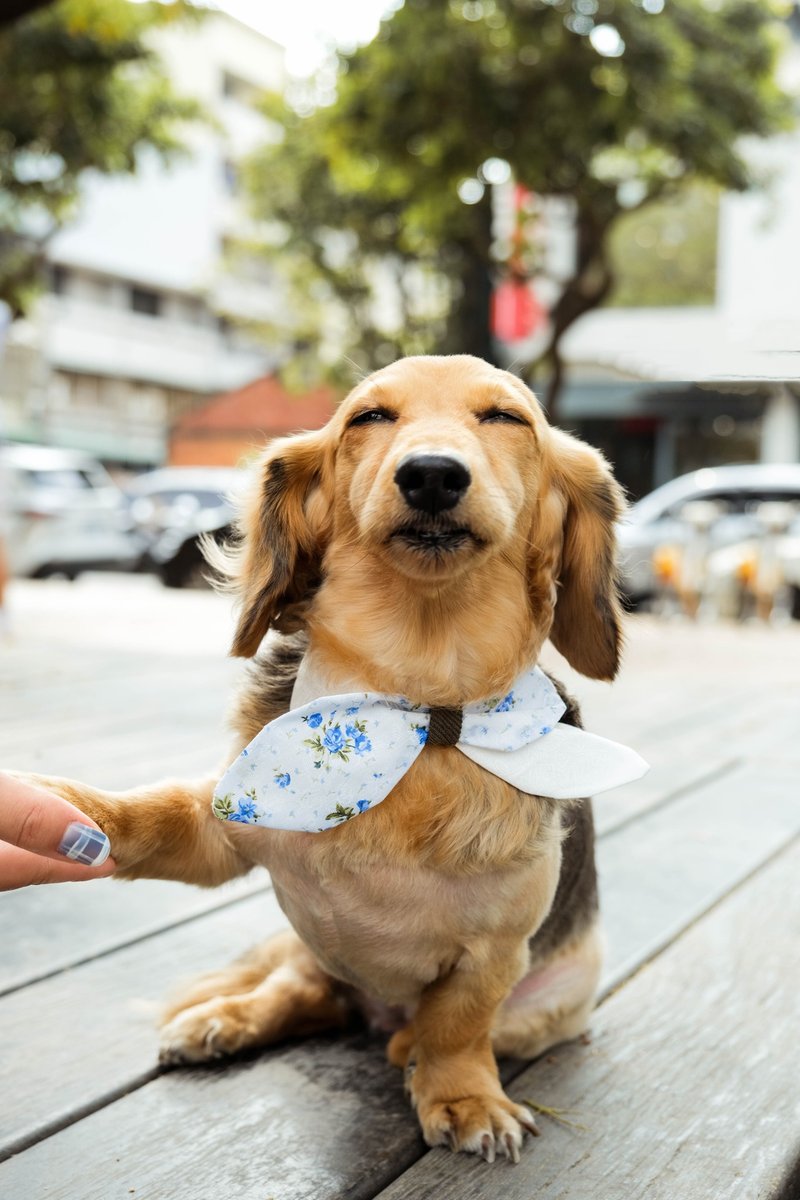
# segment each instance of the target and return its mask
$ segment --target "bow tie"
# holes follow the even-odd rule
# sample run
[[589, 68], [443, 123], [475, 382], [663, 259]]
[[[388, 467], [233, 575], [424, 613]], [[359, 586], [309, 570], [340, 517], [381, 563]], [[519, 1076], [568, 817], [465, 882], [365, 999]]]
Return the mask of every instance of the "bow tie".
[[310, 694], [318, 696], [269, 722], [242, 752], [217, 784], [211, 808], [221, 820], [299, 831], [321, 832], [363, 813], [385, 799], [427, 744], [452, 746], [479, 765], [526, 793], [556, 799], [577, 799], [641, 777], [649, 767], [629, 748], [558, 722], [567, 709], [548, 677], [537, 666], [523, 673], [508, 692], [455, 709], [419, 706], [405, 699], [365, 691], [319, 696], [320, 685], [306, 659], [298, 676], [293, 703]]

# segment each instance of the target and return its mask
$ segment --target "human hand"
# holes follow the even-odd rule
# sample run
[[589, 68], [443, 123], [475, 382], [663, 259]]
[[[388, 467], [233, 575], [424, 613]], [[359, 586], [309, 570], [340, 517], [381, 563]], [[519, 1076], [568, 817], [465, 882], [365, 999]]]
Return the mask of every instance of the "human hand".
[[112, 874], [117, 864], [109, 858], [110, 846], [108, 839], [97, 825], [72, 804], [51, 792], [30, 785], [0, 772], [0, 891], [33, 884], [94, 879]]

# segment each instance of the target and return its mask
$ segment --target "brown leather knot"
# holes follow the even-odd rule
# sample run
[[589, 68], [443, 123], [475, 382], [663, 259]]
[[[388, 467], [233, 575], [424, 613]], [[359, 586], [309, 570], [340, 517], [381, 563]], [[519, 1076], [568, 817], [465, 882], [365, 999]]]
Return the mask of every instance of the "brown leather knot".
[[430, 721], [428, 733], [427, 744], [442, 746], [452, 746], [456, 745], [461, 735], [463, 719], [463, 712], [462, 708], [442, 707], [432, 707], [430, 711]]

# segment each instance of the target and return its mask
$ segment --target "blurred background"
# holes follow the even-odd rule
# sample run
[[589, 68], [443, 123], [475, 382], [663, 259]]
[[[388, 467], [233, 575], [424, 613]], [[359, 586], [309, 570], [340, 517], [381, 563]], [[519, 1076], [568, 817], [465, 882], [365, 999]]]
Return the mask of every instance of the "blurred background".
[[[116, 0], [4, 0], [0, 7], [0, 767], [71, 777], [112, 790], [215, 771], [231, 757], [224, 708], [246, 665], [230, 658], [232, 602], [205, 583], [199, 535], [226, 536], [246, 469], [269, 438], [322, 425], [358, 377], [405, 354], [469, 352], [513, 370], [534, 389], [551, 420], [604, 451], [632, 501], [619, 535], [623, 587], [630, 607], [623, 669], [613, 685], [580, 677], [547, 645], [541, 660], [579, 699], [587, 729], [634, 747], [651, 765], [645, 777], [601, 795], [594, 806], [602, 912], [609, 943], [594, 1041], [549, 1054], [525, 1086], [566, 1129], [547, 1128], [534, 1154], [529, 1195], [772, 1196], [797, 1155], [790, 1014], [796, 1015], [800, 688], [800, 0], [221, 0], [215, 5]], [[217, 1196], [236, 1198], [459, 1194], [459, 1166], [401, 1178], [423, 1147], [397, 1081], [363, 1038], [288, 1047], [206, 1073], [158, 1075], [152, 1022], [167, 990], [285, 924], [261, 869], [212, 891], [159, 880], [23, 888], [0, 896], [0, 1093], [0, 1194], [17, 1199]], [[462, 1194], [493, 1196], [511, 1191], [473, 1176]], [[798, 1196], [796, 1165], [783, 1195]]]
[[634, 506], [620, 531], [623, 584], [631, 606], [669, 615], [783, 623], [800, 616], [800, 135], [800, 7], [782, 0], [356, 0], [344, 6], [297, 0], [289, 6], [232, 0], [213, 6], [116, 0], [10, 0], [0, 23], [0, 578], [74, 577], [98, 569], [148, 574], [169, 587], [203, 585], [198, 535], [225, 536], [246, 465], [270, 437], [323, 424], [356, 377], [408, 353], [473, 353], [514, 370], [534, 388], [551, 419], [608, 455]]

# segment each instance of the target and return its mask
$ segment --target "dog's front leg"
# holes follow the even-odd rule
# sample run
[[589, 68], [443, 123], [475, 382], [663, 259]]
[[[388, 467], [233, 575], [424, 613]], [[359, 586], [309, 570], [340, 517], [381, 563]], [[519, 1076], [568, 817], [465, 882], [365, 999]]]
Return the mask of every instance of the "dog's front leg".
[[210, 806], [216, 779], [187, 782], [167, 781], [122, 792], [107, 792], [69, 779], [24, 773], [11, 773], [24, 782], [52, 791], [68, 800], [100, 826], [110, 840], [112, 856], [119, 866], [115, 876], [130, 879], [143, 877], [173, 880], [213, 887], [249, 870], [253, 863], [234, 848], [227, 835], [225, 824], [213, 816]]
[[494, 946], [490, 960], [478, 963], [468, 955], [452, 972], [424, 990], [410, 1032], [394, 1036], [409, 1043], [409, 1088], [427, 1143], [479, 1154], [491, 1162], [498, 1152], [517, 1163], [525, 1130], [538, 1134], [533, 1116], [528, 1109], [511, 1101], [503, 1091], [491, 1044], [491, 1027], [498, 1007], [522, 972], [516, 968], [527, 960], [526, 943], [515, 946]]

